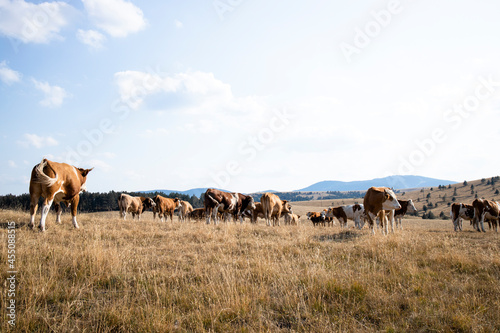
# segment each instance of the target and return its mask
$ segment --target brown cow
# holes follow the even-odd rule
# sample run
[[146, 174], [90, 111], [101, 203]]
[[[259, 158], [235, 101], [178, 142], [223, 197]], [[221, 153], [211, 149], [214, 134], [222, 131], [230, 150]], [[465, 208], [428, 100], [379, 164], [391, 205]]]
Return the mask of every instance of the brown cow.
[[196, 209], [195, 209], [191, 212], [187, 214], [188, 216], [188, 218], [196, 220], [197, 221], [201, 221], [204, 217], [205, 219], [205, 209], [203, 208], [198, 208]]
[[178, 215], [181, 222], [184, 222], [184, 220], [189, 219], [189, 212], [190, 214], [193, 210], [193, 209], [192, 205], [189, 202], [182, 200], [180, 200], [180, 206], [178, 209]]
[[164, 197], [157, 194], [154, 198], [154, 202], [156, 203], [156, 207], [153, 210], [153, 217], [155, 220], [157, 214], [161, 221], [167, 221], [169, 215], [173, 223], [173, 215], [175, 209], [180, 207], [180, 201], [177, 197], [173, 199]]
[[219, 220], [218, 212], [225, 213], [229, 213], [233, 215], [235, 219], [239, 218], [241, 223], [243, 223], [242, 214], [248, 209], [252, 210], [255, 209], [255, 205], [253, 197], [239, 193], [231, 193], [222, 191], [215, 189], [209, 189], [205, 192], [204, 201], [206, 216], [206, 223], [209, 224], [213, 214], [214, 224], [217, 224]]
[[264, 214], [262, 206], [263, 205], [259, 202], [255, 202], [255, 209], [252, 210], [248, 209], [242, 214], [243, 217], [247, 217], [250, 218], [251, 223], [257, 223], [257, 218], [261, 218], [264, 219]]
[[287, 200], [281, 200], [276, 194], [270, 193], [264, 193], [261, 197], [260, 201], [262, 204], [265, 220], [266, 218], [266, 225], [269, 226], [271, 225], [271, 219], [273, 227], [277, 224], [280, 227], [280, 219], [282, 212], [287, 213], [292, 213], [292, 208], [290, 204], [289, 204]]
[[391, 224], [392, 233], [394, 230], [393, 210], [400, 209], [401, 207], [393, 191], [386, 187], [372, 187], [367, 190], [364, 199], [364, 206], [367, 219], [373, 235], [375, 232], [374, 228], [376, 217], [379, 218], [384, 234], [388, 234], [388, 221], [384, 211], [390, 210]]
[[[489, 220], [488, 224], [492, 221], [495, 231], [498, 232], [498, 228], [497, 227], [500, 216], [500, 206], [497, 202], [485, 199], [475, 199], [472, 204], [474, 208], [474, 226], [477, 231], [481, 232], [485, 232], [484, 225], [484, 220]], [[492, 225], [490, 224], [490, 229]]]
[[120, 212], [120, 217], [121, 215], [125, 221], [126, 219], [126, 213], [129, 212], [132, 214], [133, 220], [137, 214], [139, 220], [143, 212], [149, 208], [154, 208], [156, 205], [152, 198], [146, 197], [134, 197], [127, 194], [122, 193], [118, 201]]
[[38, 164], [32, 170], [29, 188], [30, 198], [30, 213], [31, 217], [28, 226], [34, 229], [34, 220], [38, 205], [38, 201], [41, 195], [44, 199], [41, 211], [41, 218], [39, 227], [41, 231], [45, 231], [45, 222], [51, 206], [54, 201], [57, 214], [56, 222], [61, 223], [61, 215], [60, 202], [64, 202], [67, 206], [71, 206], [72, 221], [74, 228], [79, 228], [76, 218], [80, 192], [86, 191], [86, 180], [87, 174], [94, 168], [88, 169], [79, 168], [63, 163], [54, 162], [44, 159]]

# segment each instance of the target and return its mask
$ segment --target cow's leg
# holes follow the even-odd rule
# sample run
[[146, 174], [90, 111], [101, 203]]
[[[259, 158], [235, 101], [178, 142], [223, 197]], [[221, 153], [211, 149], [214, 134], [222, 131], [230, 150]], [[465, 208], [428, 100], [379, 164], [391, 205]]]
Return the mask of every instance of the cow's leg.
[[212, 212], [210, 207], [207, 207], [205, 210], [206, 220], [206, 224], [210, 224], [211, 220], [210, 222], [211, 218]]
[[453, 223], [455, 233], [456, 231], [457, 233], [458, 227], [458, 219], [453, 219], [452, 221]]
[[[391, 231], [393, 234], [395, 230], [394, 227], [394, 219], [395, 221], [394, 214], [394, 210], [391, 210], [388, 215], [388, 221], [387, 221], [388, 223], [390, 219], [391, 227]], [[386, 232], [388, 235], [388, 226], [386, 226]]]
[[45, 199], [42, 206], [41, 218], [39, 227], [41, 231], [45, 231], [45, 224], [47, 216], [49, 212], [51, 206], [53, 202], [53, 198], [51, 199]]
[[61, 203], [55, 203], [54, 206], [56, 213], [56, 223], [61, 224], [61, 218], [62, 210], [60, 204]]
[[478, 230], [480, 232], [486, 232], [486, 230], [484, 228], [484, 223], [485, 215], [487, 214], [483, 213], [481, 216], [480, 221], [480, 231], [478, 227]]
[[369, 227], [371, 230], [372, 235], [376, 234], [375, 233], [375, 224], [377, 220], [376, 221], [377, 216], [370, 212], [367, 213], [367, 218], [369, 226]]
[[78, 229], [79, 228], [76, 217], [77, 213], [77, 209], [79, 201], [79, 195], [76, 195], [71, 201], [71, 205], [72, 223], [74, 227], [74, 228]]
[[28, 225], [28, 227], [32, 228], [33, 230], [34, 226], [34, 221], [35, 217], [38, 207], [38, 197], [35, 197], [33, 194], [30, 199], [30, 221]]

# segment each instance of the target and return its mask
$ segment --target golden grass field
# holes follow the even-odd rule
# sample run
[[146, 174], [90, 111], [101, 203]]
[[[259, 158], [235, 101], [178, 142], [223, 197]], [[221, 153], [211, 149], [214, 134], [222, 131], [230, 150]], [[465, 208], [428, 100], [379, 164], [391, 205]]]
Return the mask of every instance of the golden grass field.
[[[7, 275], [7, 221], [16, 221], [16, 257], [17, 281], [15, 330], [10, 329], [6, 315], [6, 291], [1, 294], [1, 331], [36, 332], [239, 332], [271, 331], [338, 332], [500, 332], [500, 236], [496, 232], [478, 233], [465, 221], [463, 232], [453, 232], [452, 221], [412, 219], [403, 220], [404, 229], [387, 236], [370, 234], [368, 229], [355, 230], [350, 220], [348, 230], [341, 230], [337, 223], [334, 227], [315, 227], [303, 217], [299, 226], [267, 227], [262, 219], [257, 225], [234, 223], [212, 225], [189, 223], [153, 221], [152, 212], [145, 213], [140, 221], [120, 220], [117, 212], [79, 214], [80, 230], [73, 229], [67, 212], [63, 214], [63, 225], [56, 225], [53, 213], [48, 216], [46, 233], [26, 229], [30, 214], [22, 211], [0, 210], [0, 269], [4, 282]], [[310, 210], [318, 210], [325, 203], [301, 202], [292, 204], [299, 216]]]

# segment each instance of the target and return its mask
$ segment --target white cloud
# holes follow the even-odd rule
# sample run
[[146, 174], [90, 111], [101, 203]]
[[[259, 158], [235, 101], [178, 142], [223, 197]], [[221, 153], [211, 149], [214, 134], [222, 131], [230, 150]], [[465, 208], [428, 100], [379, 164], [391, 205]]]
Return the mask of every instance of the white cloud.
[[183, 23], [178, 20], [176, 20], [175, 19], [174, 24], [177, 29], [179, 29], [183, 28]]
[[41, 91], [45, 94], [45, 98], [40, 101], [40, 105], [48, 107], [57, 107], [61, 106], [65, 98], [69, 97], [69, 94], [62, 88], [58, 86], [52, 86], [47, 82], [42, 82], [32, 79], [33, 82], [36, 88]]
[[6, 61], [2, 61], [1, 63], [0, 61], [0, 80], [9, 85], [13, 83], [18, 82], [21, 80], [21, 74], [18, 72], [11, 69], [7, 66]]
[[138, 109], [146, 97], [159, 92], [188, 94], [192, 97], [202, 98], [206, 102], [212, 99], [228, 101], [232, 98], [232, 94], [230, 86], [215, 78], [212, 73], [198, 72], [189, 72], [176, 74], [172, 76], [165, 76], [137, 71], [126, 71], [115, 73], [115, 82], [118, 87], [121, 101], [128, 105], [132, 109]]
[[142, 10], [130, 2], [122, 0], [82, 0], [87, 11], [91, 19], [95, 22], [96, 26], [103, 30], [111, 36], [114, 37], [124, 37], [131, 33], [137, 32], [145, 28], [147, 24], [143, 14]]
[[28, 147], [32, 146], [36, 148], [41, 148], [49, 146], [57, 146], [59, 143], [53, 138], [49, 136], [44, 137], [33, 134], [26, 133], [24, 136], [24, 141], [18, 141], [18, 145], [19, 144], [24, 147], [28, 148]]
[[102, 48], [103, 44], [106, 40], [105, 36], [99, 32], [94, 30], [86, 30], [78, 29], [77, 33], [77, 37], [79, 41], [95, 49], [97, 49]]
[[8, 37], [20, 40], [25, 43], [47, 43], [52, 40], [62, 38], [59, 34], [60, 30], [68, 24], [70, 16], [77, 11], [73, 7], [64, 2], [57, 1], [53, 2], [45, 2], [38, 4], [27, 2], [23, 0], [9, 1], [11, 0], [0, 0], [0, 34], [4, 35]]
[[10, 160], [9, 159], [8, 164], [11, 168], [16, 168], [17, 166], [17, 165], [14, 161]]

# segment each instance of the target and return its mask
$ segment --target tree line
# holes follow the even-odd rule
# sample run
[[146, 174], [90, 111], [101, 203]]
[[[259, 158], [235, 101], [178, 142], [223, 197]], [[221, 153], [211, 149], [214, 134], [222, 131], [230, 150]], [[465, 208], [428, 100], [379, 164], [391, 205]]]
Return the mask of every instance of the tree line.
[[[178, 197], [179, 199], [190, 202], [193, 207], [196, 208], [203, 207], [202, 193], [199, 198], [194, 195], [190, 196], [185, 194], [177, 193], [173, 192], [169, 194], [162, 192], [142, 193], [144, 192], [119, 192], [111, 191], [109, 192], [85, 192], [80, 194], [80, 199], [78, 209], [81, 212], [89, 212], [112, 211], [119, 210], [118, 204], [118, 200], [121, 194], [124, 193], [134, 196], [154, 197], [158, 195], [170, 198]], [[0, 208], [5, 209], [13, 209], [30, 210], [30, 198], [29, 194], [15, 195], [11, 194], [0, 196]], [[39, 206], [41, 207], [43, 201], [40, 197]]]

